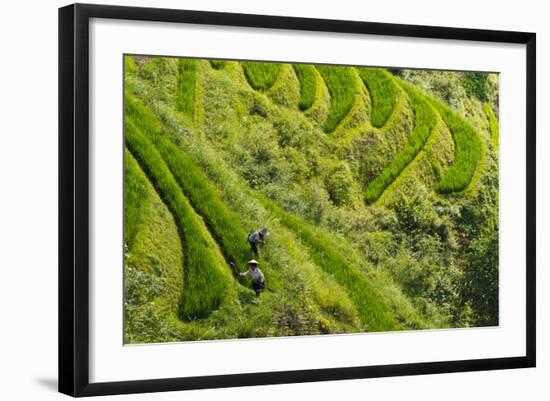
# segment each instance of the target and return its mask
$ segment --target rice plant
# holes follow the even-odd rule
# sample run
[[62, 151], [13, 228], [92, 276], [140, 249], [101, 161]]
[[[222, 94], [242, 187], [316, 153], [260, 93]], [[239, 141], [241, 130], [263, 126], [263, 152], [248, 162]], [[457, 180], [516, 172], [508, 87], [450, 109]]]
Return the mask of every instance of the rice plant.
[[194, 115], [197, 92], [197, 79], [198, 61], [195, 59], [187, 59], [183, 58], [178, 60], [179, 64], [178, 90], [176, 97], [176, 106], [178, 110], [192, 119], [194, 119]]
[[371, 121], [372, 125], [379, 128], [383, 126], [389, 118], [395, 107], [399, 93], [399, 88], [390, 73], [383, 69], [379, 68], [358, 68], [358, 73], [368, 90], [372, 100], [372, 104]]
[[313, 104], [315, 100], [316, 92], [316, 79], [314, 67], [312, 65], [302, 64], [294, 64], [293, 66], [297, 76], [300, 82], [300, 95], [299, 108], [304, 111], [309, 109]]
[[463, 191], [467, 188], [472, 179], [482, 157], [482, 146], [481, 141], [477, 133], [473, 127], [444, 104], [440, 101], [433, 98], [429, 98], [430, 103], [434, 106], [441, 116], [451, 132], [455, 145], [455, 158], [453, 162], [441, 178], [438, 184], [437, 190], [441, 193], [450, 193]]
[[125, 128], [125, 141], [128, 148], [139, 164], [173, 215], [184, 245], [185, 270], [184, 285], [181, 308], [182, 317], [187, 320], [203, 317], [219, 307], [228, 290], [229, 284], [226, 276], [221, 273], [219, 263], [214, 256], [205, 230], [201, 226], [200, 221], [193, 209], [179, 187], [159, 153], [150, 140], [145, 137], [132, 122], [127, 120]]
[[379, 175], [367, 185], [364, 193], [367, 203], [371, 203], [377, 200], [388, 186], [400, 175], [403, 170], [414, 158], [423, 147], [433, 131], [437, 126], [438, 117], [436, 112], [420, 91], [409, 84], [402, 82], [401, 85], [406, 92], [410, 100], [414, 113], [415, 118], [414, 123], [414, 128], [406, 145], [400, 150], [387, 167], [383, 169]]
[[259, 91], [265, 91], [272, 87], [279, 76], [281, 65], [276, 63], [258, 62], [241, 62], [246, 78], [252, 88]]
[[281, 223], [293, 232], [307, 249], [313, 261], [326, 272], [334, 277], [337, 283], [346, 289], [358, 312], [359, 318], [367, 331], [380, 331], [397, 330], [401, 328], [399, 323], [395, 319], [388, 306], [384, 304], [378, 291], [363, 272], [359, 270], [359, 263], [345, 256], [334, 247], [332, 239], [319, 227], [312, 226], [301, 218], [287, 212], [265, 197], [258, 195], [258, 199], [268, 211], [279, 219]]
[[317, 68], [321, 74], [329, 91], [331, 98], [329, 114], [324, 129], [325, 133], [330, 133], [334, 131], [338, 125], [350, 111], [355, 101], [356, 91], [355, 78], [353, 69], [350, 67], [323, 65], [318, 65]]

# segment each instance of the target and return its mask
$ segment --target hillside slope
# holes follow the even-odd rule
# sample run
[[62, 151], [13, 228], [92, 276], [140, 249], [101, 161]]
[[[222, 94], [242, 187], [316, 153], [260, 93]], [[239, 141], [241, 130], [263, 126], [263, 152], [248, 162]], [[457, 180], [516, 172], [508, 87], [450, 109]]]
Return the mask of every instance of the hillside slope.
[[[466, 94], [462, 99], [478, 107], [475, 121], [487, 120], [486, 125], [470, 125], [471, 115], [461, 114], [413, 84], [410, 76], [379, 69], [126, 56], [125, 65], [126, 202], [125, 219], [126, 269], [126, 297], [133, 302], [126, 309], [126, 343], [358, 332], [498, 324], [497, 283], [482, 279], [472, 284], [472, 277], [486, 277], [479, 270], [498, 271], [498, 262], [483, 265], [497, 244], [488, 239], [498, 237], [498, 123], [495, 105]], [[246, 261], [254, 256], [246, 241], [248, 233], [265, 225], [271, 232], [268, 245], [260, 250], [260, 266], [272, 291], [255, 298], [248, 281], [231, 276], [230, 261], [244, 271]], [[138, 231], [153, 238], [166, 236], [171, 240], [161, 247], [154, 241], [136, 241]], [[150, 268], [155, 259], [163, 268]], [[468, 81], [461, 75], [457, 85]], [[472, 290], [479, 285], [484, 294]]]

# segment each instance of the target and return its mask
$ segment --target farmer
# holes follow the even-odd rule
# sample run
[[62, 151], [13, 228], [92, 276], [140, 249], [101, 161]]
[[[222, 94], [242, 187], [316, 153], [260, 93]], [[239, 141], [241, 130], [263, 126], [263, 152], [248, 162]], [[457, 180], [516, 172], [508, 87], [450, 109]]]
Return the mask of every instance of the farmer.
[[248, 236], [248, 241], [256, 257], [259, 257], [258, 250], [258, 245], [261, 244], [265, 244], [266, 237], [269, 235], [268, 230], [265, 228], [261, 228], [263, 229], [250, 233]]
[[261, 291], [266, 288], [264, 275], [258, 267], [259, 262], [253, 259], [248, 262], [248, 270], [244, 272], [239, 273], [240, 276], [252, 276], [252, 285], [253, 289], [257, 296], [259, 296]]

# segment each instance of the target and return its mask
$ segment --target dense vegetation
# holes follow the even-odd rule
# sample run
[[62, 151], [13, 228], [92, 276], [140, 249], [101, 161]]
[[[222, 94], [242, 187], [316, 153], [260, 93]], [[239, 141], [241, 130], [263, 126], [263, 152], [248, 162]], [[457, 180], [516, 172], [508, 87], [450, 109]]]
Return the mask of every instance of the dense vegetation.
[[498, 146], [499, 140], [499, 123], [490, 105], [486, 103], [483, 107], [489, 121], [489, 125], [491, 136], [492, 142], [494, 146]]
[[224, 68], [226, 64], [226, 61], [224, 60], [210, 60], [211, 67], [217, 70], [220, 70]]
[[185, 274], [181, 313], [183, 318], [188, 319], [202, 317], [214, 310], [219, 306], [228, 286], [226, 277], [219, 270], [223, 268], [210, 250], [206, 233], [186, 198], [182, 194], [173, 177], [159, 154], [151, 142], [147, 140], [129, 120], [126, 124], [125, 140], [129, 150], [139, 162], [146, 174], [174, 217], [181, 236], [184, 242]]
[[365, 330], [372, 331], [383, 331], [394, 330], [400, 327], [388, 306], [384, 304], [372, 283], [359, 269], [361, 263], [335, 249], [333, 245], [333, 240], [320, 229], [312, 226], [297, 217], [285, 212], [265, 198], [260, 198], [263, 205], [286, 226], [294, 232], [307, 248], [315, 263], [336, 279], [348, 292], [358, 311], [360, 319], [364, 325]]
[[[495, 75], [480, 77], [459, 73], [325, 66], [148, 57], [125, 57], [125, 341], [130, 343], [456, 327], [498, 325], [498, 98], [495, 94]], [[248, 279], [235, 279], [228, 264], [233, 260], [241, 272], [253, 254], [246, 239], [249, 232], [265, 226], [271, 231], [267, 245], [260, 248], [260, 266], [272, 291], [255, 298]]]

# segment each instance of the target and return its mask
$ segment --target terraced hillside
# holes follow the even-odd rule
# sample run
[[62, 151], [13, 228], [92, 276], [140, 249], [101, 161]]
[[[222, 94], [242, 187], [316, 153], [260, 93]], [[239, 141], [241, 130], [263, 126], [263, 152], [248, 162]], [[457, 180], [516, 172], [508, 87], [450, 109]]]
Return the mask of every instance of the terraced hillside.
[[[125, 342], [134, 343], [460, 327], [498, 325], [498, 231], [498, 75], [475, 76], [485, 86], [473, 94], [468, 88], [472, 73], [390, 70], [378, 68], [125, 56]], [[233, 261], [241, 272], [254, 255], [247, 241], [248, 233], [265, 226], [270, 232], [267, 245], [260, 248], [260, 266], [270, 290], [256, 297], [247, 278], [235, 276], [229, 264]]]

